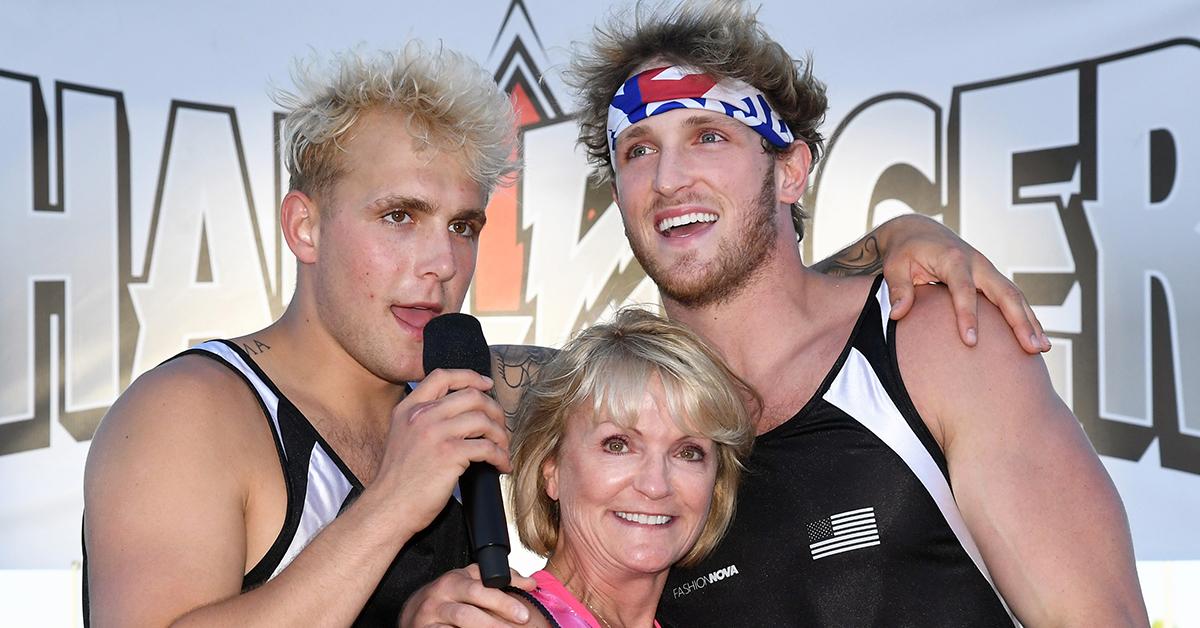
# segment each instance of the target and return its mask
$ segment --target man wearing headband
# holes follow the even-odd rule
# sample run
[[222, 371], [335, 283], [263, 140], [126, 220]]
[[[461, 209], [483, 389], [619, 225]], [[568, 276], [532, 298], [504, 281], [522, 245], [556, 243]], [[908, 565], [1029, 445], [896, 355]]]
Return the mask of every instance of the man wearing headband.
[[[866, 277], [831, 278], [803, 265], [796, 243], [803, 235], [802, 197], [824, 141], [818, 129], [826, 110], [825, 90], [806, 64], [794, 61], [740, 1], [692, 3], [598, 26], [591, 48], [574, 59], [568, 79], [581, 91], [580, 138], [600, 176], [609, 179], [637, 260], [659, 287], [668, 316], [698, 331], [765, 400], [733, 525], [726, 539], [700, 566], [674, 570], [660, 603], [660, 619], [677, 626], [1012, 626], [1015, 619], [1027, 625], [1125, 626], [1146, 624], [1126, 517], [1114, 487], [1071, 411], [1055, 393], [1041, 358], [1021, 352], [995, 306], [979, 304], [977, 347], [958, 342], [945, 288], [920, 286], [914, 304], [906, 287]], [[895, 300], [902, 290], [908, 315], [897, 324]]]

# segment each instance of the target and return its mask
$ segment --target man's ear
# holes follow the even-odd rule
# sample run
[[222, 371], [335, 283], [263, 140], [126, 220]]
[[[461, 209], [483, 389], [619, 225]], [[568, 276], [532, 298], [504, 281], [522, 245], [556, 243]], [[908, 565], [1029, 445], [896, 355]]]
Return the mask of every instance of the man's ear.
[[787, 152], [776, 156], [775, 161], [778, 201], [788, 204], [793, 204], [801, 198], [807, 189], [807, 181], [812, 160], [812, 154], [808, 146], [804, 141], [796, 140]]
[[315, 263], [317, 256], [317, 248], [319, 237], [320, 210], [314, 200], [303, 192], [292, 190], [284, 197], [280, 208], [282, 233], [291, 251], [301, 263], [310, 264]]

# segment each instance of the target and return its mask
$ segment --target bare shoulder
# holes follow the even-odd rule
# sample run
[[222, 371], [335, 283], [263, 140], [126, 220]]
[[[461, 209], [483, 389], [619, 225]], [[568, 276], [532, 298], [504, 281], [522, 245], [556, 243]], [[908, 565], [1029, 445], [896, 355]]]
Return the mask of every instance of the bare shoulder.
[[180, 485], [193, 480], [193, 476], [178, 472], [185, 470], [203, 474], [203, 481], [215, 486], [222, 481], [231, 487], [241, 485], [248, 464], [262, 456], [251, 455], [270, 435], [256, 398], [237, 374], [213, 360], [198, 356], [184, 356], [154, 368], [140, 376], [114, 403], [101, 422], [90, 447], [85, 473], [85, 506], [89, 512], [101, 512], [112, 499], [123, 499], [126, 488], [144, 483]]
[[974, 347], [965, 346], [959, 338], [954, 308], [948, 289], [939, 285], [927, 285], [916, 288], [916, 298], [910, 313], [897, 324], [896, 339], [897, 357], [904, 382], [917, 408], [937, 438], [947, 422], [980, 415], [969, 409], [990, 399], [1003, 399], [1004, 395], [1024, 393], [1053, 394], [1041, 357], [1025, 353], [1016, 341], [998, 308], [981, 296], [978, 300], [978, 344]]
[[116, 401], [101, 422], [91, 447], [92, 454], [102, 454], [113, 448], [139, 448], [153, 444], [161, 446], [177, 439], [184, 439], [198, 446], [211, 436], [233, 441], [243, 428], [253, 427], [244, 420], [248, 413], [260, 412], [251, 391], [236, 373], [213, 360], [199, 356], [184, 356], [153, 368], [140, 376]]
[[[916, 288], [916, 297], [911, 312], [898, 323], [897, 341], [902, 352], [922, 361], [947, 363], [954, 368], [971, 362], [996, 367], [1010, 363], [1041, 363], [1040, 357], [1026, 355], [1013, 336], [999, 309], [985, 298], [979, 296], [977, 303], [979, 334], [979, 341], [975, 347], [968, 347], [959, 339], [954, 309], [949, 290], [941, 285], [924, 285]], [[922, 368], [932, 366], [921, 363]], [[1022, 357], [1033, 358], [1026, 361]]]
[[102, 421], [88, 455], [84, 481], [85, 517], [84, 533], [88, 551], [92, 621], [96, 625], [117, 624], [166, 623], [190, 609], [238, 593], [246, 562], [247, 526], [245, 512], [257, 464], [274, 463], [271, 436], [257, 401], [239, 376], [221, 364], [200, 356], [183, 356], [146, 372], [117, 400]]
[[515, 412], [521, 396], [540, 368], [557, 354], [557, 350], [531, 345], [491, 345], [493, 362], [492, 366], [496, 399], [510, 418]]

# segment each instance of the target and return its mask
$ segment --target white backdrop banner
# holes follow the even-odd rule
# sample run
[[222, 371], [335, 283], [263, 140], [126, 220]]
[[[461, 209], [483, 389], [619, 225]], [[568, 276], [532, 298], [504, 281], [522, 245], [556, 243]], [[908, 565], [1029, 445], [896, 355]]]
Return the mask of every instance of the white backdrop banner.
[[[394, 48], [415, 37], [461, 50], [486, 64], [520, 108], [525, 170], [517, 185], [496, 193], [467, 309], [481, 317], [492, 342], [556, 344], [623, 301], [653, 302], [656, 293], [632, 258], [607, 189], [590, 186], [583, 154], [576, 149], [572, 99], [558, 75], [570, 49], [608, 9], [546, 0], [300, 3], [170, 3], [53, 1], [9, 3], [0, 8], [0, 490], [0, 568], [65, 568], [79, 559], [83, 467], [90, 439], [103, 413], [133, 377], [200, 339], [240, 335], [270, 323], [291, 296], [295, 263], [277, 235], [276, 208], [287, 183], [276, 146], [279, 115], [267, 97], [271, 83], [287, 86], [291, 58], [351, 47]], [[1200, 326], [1200, 112], [1200, 6], [1189, 0], [1131, 2], [903, 3], [796, 3], [768, 0], [761, 10], [776, 37], [797, 56], [811, 50], [817, 75], [830, 84], [829, 153], [815, 175], [808, 200], [814, 219], [803, 249], [809, 260], [829, 254], [889, 217], [913, 211], [940, 219], [989, 256], [1025, 290], [1056, 346], [1046, 357], [1056, 387], [1077, 414], [1126, 501], [1139, 559], [1200, 559]]]

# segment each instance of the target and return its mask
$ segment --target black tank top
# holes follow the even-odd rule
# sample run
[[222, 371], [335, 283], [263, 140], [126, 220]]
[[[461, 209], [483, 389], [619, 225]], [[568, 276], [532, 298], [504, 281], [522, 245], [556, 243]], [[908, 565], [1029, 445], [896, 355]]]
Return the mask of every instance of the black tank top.
[[672, 570], [658, 609], [660, 618], [679, 628], [699, 626], [1013, 626], [1014, 622], [997, 591], [954, 502], [944, 455], [914, 408], [899, 376], [886, 286], [878, 277], [844, 350], [812, 399], [790, 420], [757, 438], [738, 497], [737, 511], [729, 533], [714, 553], [694, 568]]
[[[272, 432], [287, 491], [287, 509], [282, 529], [265, 555], [243, 578], [242, 592], [254, 589], [278, 575], [313, 538], [361, 494], [364, 487], [307, 419], [280, 391], [244, 351], [229, 341], [216, 340], [206, 342], [176, 356], [199, 355], [221, 362], [239, 375], [257, 398]], [[468, 537], [461, 505], [452, 497], [443, 510], [426, 529], [414, 536], [400, 551], [355, 621], [354, 626], [395, 626], [404, 602], [417, 589], [450, 570], [466, 566], [470, 562]], [[84, 552], [84, 618], [88, 617], [86, 546]]]

